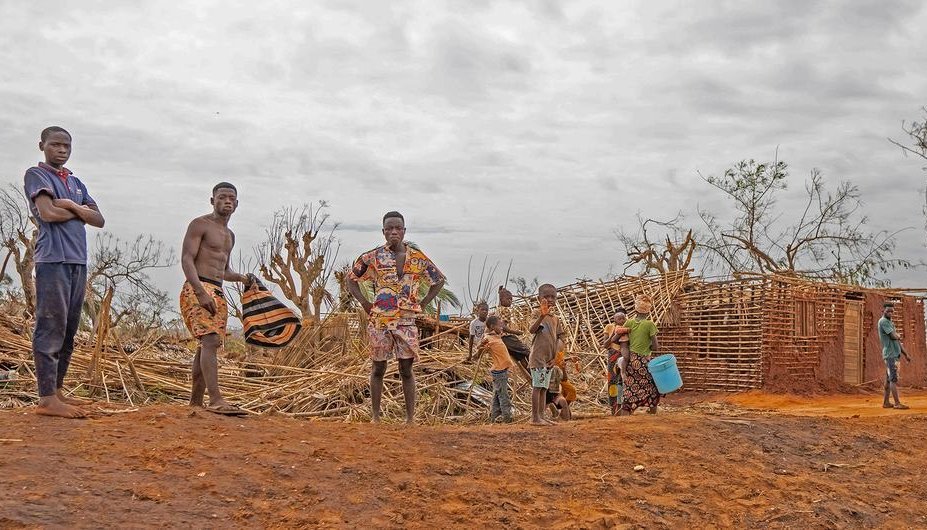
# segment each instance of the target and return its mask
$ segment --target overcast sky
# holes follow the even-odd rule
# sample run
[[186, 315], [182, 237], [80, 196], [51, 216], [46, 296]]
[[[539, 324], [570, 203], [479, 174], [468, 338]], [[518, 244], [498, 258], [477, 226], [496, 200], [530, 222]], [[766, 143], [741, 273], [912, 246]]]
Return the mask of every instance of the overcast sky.
[[[75, 137], [70, 168], [84, 180], [107, 218], [106, 230], [126, 239], [147, 232], [177, 248], [190, 218], [208, 212], [211, 185], [225, 179], [239, 186], [241, 205], [231, 224], [248, 255], [278, 206], [326, 199], [333, 219], [341, 222], [341, 262], [381, 243], [380, 217], [393, 208], [406, 214], [408, 233], [449, 276], [451, 289], [466, 295], [468, 260], [513, 263], [513, 273], [559, 284], [620, 270], [624, 257], [612, 232], [619, 225], [633, 226], [635, 213], [667, 218], [700, 205], [721, 210], [723, 202], [696, 174], [718, 173], [742, 158], [771, 159], [775, 152], [791, 165], [793, 196], [812, 168], [819, 168], [831, 183], [846, 179], [860, 186], [873, 229], [917, 228], [900, 236], [899, 255], [923, 258], [923, 163], [902, 156], [885, 138], [899, 135], [902, 121], [918, 117], [927, 100], [927, 10], [921, 1], [748, 2], [342, 2], [68, 2], [0, 0], [0, 179], [21, 184], [24, 170], [41, 158], [36, 146], [40, 129], [51, 124], [65, 126]], [[160, 284], [175, 294], [183, 277], [178, 267], [156, 275]], [[926, 285], [927, 275], [923, 271], [893, 274], [896, 285]]]

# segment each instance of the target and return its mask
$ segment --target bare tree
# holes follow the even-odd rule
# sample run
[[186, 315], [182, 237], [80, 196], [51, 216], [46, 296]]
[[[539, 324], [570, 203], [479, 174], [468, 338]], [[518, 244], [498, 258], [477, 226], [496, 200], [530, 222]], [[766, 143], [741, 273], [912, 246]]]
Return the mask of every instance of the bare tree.
[[[903, 122], [901, 127], [911, 144], [907, 145], [891, 138], [887, 139], [893, 144], [900, 148], [905, 156], [913, 155], [927, 161], [927, 107], [922, 107], [922, 112], [924, 115], [923, 121], [912, 121], [910, 124]], [[927, 185], [925, 185], [924, 192], [924, 204], [922, 208], [922, 212], [925, 218], [925, 234], [927, 234]], [[927, 166], [921, 168], [927, 173]], [[927, 183], [927, 176], [925, 176], [925, 183]]]
[[[674, 219], [663, 221], [637, 216], [638, 226], [636, 233], [630, 233], [621, 228], [615, 231], [617, 237], [624, 247], [628, 259], [625, 270], [633, 266], [639, 266], [642, 274], [653, 273], [664, 273], [689, 269], [697, 246], [693, 230], [681, 228], [683, 218], [681, 212]], [[654, 239], [650, 231], [651, 226], [663, 232]]]
[[515, 289], [515, 294], [521, 297], [529, 297], [535, 295], [539, 286], [539, 281], [537, 276], [530, 280], [522, 276], [510, 278], [509, 282]]
[[20, 189], [12, 183], [0, 189], [0, 237], [2, 245], [6, 252], [0, 272], [0, 278], [5, 277], [8, 264], [11, 259], [19, 277], [27, 316], [33, 316], [35, 311], [35, 287], [33, 274], [35, 266], [35, 244], [38, 234], [38, 228], [36, 223], [29, 212], [27, 200]]
[[[768, 163], [751, 160], [742, 160], [719, 176], [700, 176], [703, 181], [722, 192], [732, 205], [735, 213], [732, 217], [722, 217], [700, 207], [696, 210], [704, 228], [700, 233], [684, 225], [681, 213], [671, 220], [661, 221], [638, 216], [639, 229], [635, 234], [618, 229], [615, 234], [625, 247], [629, 265], [640, 265], [644, 272], [666, 272], [688, 268], [696, 258], [702, 271], [730, 275], [748, 272], [794, 274], [859, 285], [885, 285], [879, 275], [894, 269], [914, 266], [909, 260], [893, 257], [898, 232], [868, 230], [868, 219], [861, 211], [862, 204], [859, 189], [846, 181], [829, 189], [819, 170], [813, 170], [805, 186], [805, 198], [799, 209], [784, 212], [778, 205], [779, 194], [786, 189], [789, 175], [787, 163], [778, 160]], [[659, 233], [651, 237], [651, 227]]]
[[333, 306], [334, 297], [327, 287], [336, 269], [335, 263], [341, 244], [334, 234], [339, 225], [329, 223], [326, 201], [319, 201], [316, 205], [306, 204], [299, 208], [285, 207], [275, 212], [271, 225], [266, 230], [265, 240], [256, 248], [259, 271], [264, 279], [277, 285], [284, 296], [294, 304], [304, 319], [319, 321], [323, 305]]
[[110, 313], [110, 326], [115, 327], [125, 322], [141, 329], [155, 329], [164, 323], [164, 316], [171, 306], [166, 292], [156, 287], [149, 274], [153, 270], [176, 266], [176, 258], [173, 250], [166, 248], [162, 242], [149, 236], [138, 236], [134, 241], [124, 241], [107, 232], [97, 237], [89, 258], [86, 295], [84, 309], [94, 329], [99, 325], [97, 320], [107, 289], [114, 291]]
[[765, 250], [770, 245], [769, 236], [770, 226], [775, 220], [773, 209], [777, 201], [776, 192], [786, 189], [787, 163], [778, 160], [770, 164], [757, 162], [751, 159], [742, 161], [719, 176], [701, 176], [704, 181], [725, 193], [734, 203], [735, 211], [739, 214], [728, 224], [723, 226], [713, 214], [700, 209], [699, 214], [708, 231], [708, 238], [703, 238], [702, 245], [710, 254], [706, 257], [711, 266], [716, 259], [728, 267], [728, 272], [741, 271], [771, 272], [779, 268]]
[[700, 242], [707, 268], [718, 267], [724, 272], [796, 273], [819, 278], [859, 284], [884, 284], [876, 275], [900, 267], [912, 267], [910, 261], [893, 257], [897, 232], [867, 230], [868, 218], [860, 212], [862, 204], [858, 187], [847, 182], [841, 182], [832, 190], [828, 189], [819, 171], [814, 169], [805, 186], [806, 198], [801, 211], [785, 213], [777, 210], [777, 193], [785, 189], [789, 170], [785, 162], [758, 163], [752, 159], [740, 162], [720, 176], [702, 177], [704, 181], [721, 191], [733, 202], [737, 216], [725, 223], [707, 210], [698, 210], [707, 232]]

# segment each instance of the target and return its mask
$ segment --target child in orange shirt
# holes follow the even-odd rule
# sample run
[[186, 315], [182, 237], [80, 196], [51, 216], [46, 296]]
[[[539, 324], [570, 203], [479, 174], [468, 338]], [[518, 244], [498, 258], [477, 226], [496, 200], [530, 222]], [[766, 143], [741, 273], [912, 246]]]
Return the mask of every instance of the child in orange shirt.
[[490, 372], [493, 379], [493, 396], [490, 414], [490, 422], [497, 422], [501, 416], [501, 421], [505, 423], [511, 423], [513, 419], [508, 384], [509, 371], [514, 365], [505, 344], [502, 340], [503, 322], [499, 316], [491, 315], [486, 318], [486, 333], [479, 345], [476, 359], [478, 360], [486, 351], [490, 353], [492, 361]]

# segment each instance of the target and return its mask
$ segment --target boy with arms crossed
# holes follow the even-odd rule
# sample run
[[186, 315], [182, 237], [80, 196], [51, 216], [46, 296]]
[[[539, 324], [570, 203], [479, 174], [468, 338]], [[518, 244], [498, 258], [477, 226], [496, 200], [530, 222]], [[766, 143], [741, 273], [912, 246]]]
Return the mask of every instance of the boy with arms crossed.
[[85, 224], [101, 229], [105, 222], [94, 200], [89, 194], [85, 185], [64, 165], [70, 158], [72, 139], [70, 133], [60, 127], [53, 126], [43, 130], [40, 137], [39, 148], [45, 154], [45, 162], [29, 169], [24, 176], [24, 192], [29, 201], [30, 212], [37, 224], [39, 233], [35, 245], [35, 264], [36, 309], [33, 348], [39, 399], [36, 414], [69, 418], [80, 418], [86, 415], [76, 406], [84, 403], [65, 396], [62, 389], [73, 351], [75, 335], [79, 325], [87, 278], [87, 249]]

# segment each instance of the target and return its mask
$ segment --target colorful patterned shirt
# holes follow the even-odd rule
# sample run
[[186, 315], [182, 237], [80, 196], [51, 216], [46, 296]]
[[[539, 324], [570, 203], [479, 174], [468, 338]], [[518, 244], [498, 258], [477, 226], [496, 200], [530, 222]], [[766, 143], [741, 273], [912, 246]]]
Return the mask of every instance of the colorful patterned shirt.
[[354, 263], [349, 278], [359, 282], [368, 280], [373, 282], [374, 299], [371, 314], [375, 326], [379, 329], [394, 329], [399, 325], [411, 324], [415, 316], [422, 311], [419, 296], [420, 285], [424, 282], [431, 286], [445, 279], [443, 274], [423, 252], [406, 244], [406, 257], [401, 278], [397, 273], [396, 254], [385, 245], [362, 254]]

